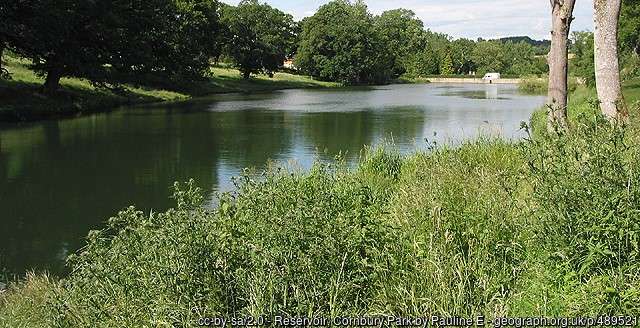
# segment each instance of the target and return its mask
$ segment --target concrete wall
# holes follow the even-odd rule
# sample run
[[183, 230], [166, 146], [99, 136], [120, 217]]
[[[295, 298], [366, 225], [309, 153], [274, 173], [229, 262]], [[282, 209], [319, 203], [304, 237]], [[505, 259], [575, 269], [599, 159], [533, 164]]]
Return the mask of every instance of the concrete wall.
[[[428, 81], [432, 83], [460, 83], [481, 84], [489, 84], [489, 81], [486, 81], [480, 78], [428, 78]], [[519, 84], [521, 79], [511, 79], [504, 78], [500, 79], [491, 81], [492, 84]]]

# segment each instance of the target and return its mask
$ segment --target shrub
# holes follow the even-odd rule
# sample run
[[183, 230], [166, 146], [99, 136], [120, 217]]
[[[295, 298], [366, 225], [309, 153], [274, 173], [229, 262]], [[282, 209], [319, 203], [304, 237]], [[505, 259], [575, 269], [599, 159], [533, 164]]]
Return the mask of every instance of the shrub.
[[637, 126], [622, 128], [610, 125], [600, 117], [590, 91], [578, 92], [571, 97], [571, 131], [551, 137], [542, 130], [518, 146], [506, 142], [483, 139], [452, 149], [441, 147], [407, 157], [382, 148], [366, 150], [358, 167], [350, 170], [343, 164], [318, 164], [305, 173], [273, 168], [259, 176], [246, 173], [236, 180], [237, 192], [219, 195], [215, 209], [205, 205], [201, 191], [192, 182], [175, 185], [176, 208], [162, 213], [142, 213], [130, 207], [109, 220], [106, 230], [89, 233], [87, 246], [69, 260], [72, 272], [68, 278], [56, 282], [44, 276], [30, 277], [0, 296], [0, 323], [10, 326], [98, 327], [192, 327], [203, 316], [227, 317], [289, 315], [324, 317], [373, 315], [422, 316], [438, 315], [449, 316], [577, 316], [611, 314], [640, 315], [640, 221], [640, 176], [635, 167], [640, 158]]

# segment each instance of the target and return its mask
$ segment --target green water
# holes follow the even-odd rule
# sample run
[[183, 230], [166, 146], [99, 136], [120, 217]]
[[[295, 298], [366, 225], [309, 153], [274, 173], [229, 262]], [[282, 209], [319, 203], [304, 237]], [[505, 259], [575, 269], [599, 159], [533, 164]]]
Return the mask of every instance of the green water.
[[174, 181], [193, 178], [210, 192], [233, 190], [231, 179], [246, 167], [264, 168], [269, 161], [308, 167], [316, 158], [330, 158], [341, 150], [349, 161], [355, 161], [364, 145], [375, 145], [391, 140], [403, 152], [427, 148], [427, 142], [456, 143], [485, 134], [499, 134], [506, 138], [521, 139], [520, 122], [529, 118], [532, 112], [544, 103], [543, 97], [518, 94], [516, 86], [502, 85], [400, 85], [340, 90], [293, 90], [251, 95], [224, 95], [186, 103], [127, 108], [109, 113], [73, 119], [24, 125], [0, 125], [0, 266], [15, 274], [33, 269], [65, 274], [64, 259], [83, 245], [83, 239], [89, 230], [101, 228], [106, 219], [129, 204], [145, 210], [163, 210], [172, 205], [170, 187]]

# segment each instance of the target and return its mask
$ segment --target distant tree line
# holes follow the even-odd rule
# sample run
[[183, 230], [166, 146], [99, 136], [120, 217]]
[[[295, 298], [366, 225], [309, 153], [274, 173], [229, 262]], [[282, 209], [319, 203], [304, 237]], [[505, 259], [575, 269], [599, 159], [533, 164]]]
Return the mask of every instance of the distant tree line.
[[312, 16], [302, 21], [301, 26], [300, 44], [296, 56], [296, 64], [302, 71], [320, 79], [348, 83], [379, 83], [389, 81], [403, 75], [413, 77], [436, 75], [464, 75], [474, 72], [479, 75], [492, 71], [499, 72], [508, 75], [544, 74], [547, 70], [544, 56], [539, 56], [539, 48], [549, 46], [543, 43], [537, 47], [524, 41], [515, 43], [509, 40], [475, 41], [464, 39], [453, 40], [447, 35], [426, 30], [423, 24], [412, 11], [404, 9], [389, 10], [376, 17], [369, 13], [364, 1], [335, 0], [323, 6]]
[[285, 59], [293, 59], [299, 71], [318, 79], [353, 84], [386, 83], [401, 76], [416, 77], [439, 75], [482, 74], [495, 71], [508, 75], [542, 74], [547, 71], [545, 58], [539, 54], [545, 51], [546, 43], [534, 45], [524, 39], [486, 40], [453, 39], [449, 36], [428, 30], [412, 11], [403, 9], [390, 10], [378, 16], [371, 15], [363, 1], [335, 0], [324, 5], [312, 16], [296, 23], [292, 16], [257, 0], [243, 0], [235, 7], [213, 0], [5, 0], [0, 3], [0, 56], [5, 49], [31, 61], [31, 68], [44, 77], [46, 90], [55, 92], [62, 77], [86, 78], [98, 86], [115, 87], [123, 83], [138, 84], [163, 83], [171, 85], [203, 78], [210, 74], [211, 63], [223, 60], [232, 62], [246, 79], [257, 73], [272, 74], [283, 66]]

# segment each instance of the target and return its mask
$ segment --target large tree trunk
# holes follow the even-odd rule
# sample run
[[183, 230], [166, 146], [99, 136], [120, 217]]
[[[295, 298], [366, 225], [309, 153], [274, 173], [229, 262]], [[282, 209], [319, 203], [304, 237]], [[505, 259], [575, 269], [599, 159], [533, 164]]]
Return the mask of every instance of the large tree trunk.
[[243, 77], [245, 80], [249, 80], [250, 78], [250, 74], [252, 73], [248, 70], [245, 70], [243, 73]]
[[2, 61], [3, 57], [3, 53], [5, 48], [5, 45], [3, 41], [0, 41], [0, 75], [2, 75], [3, 71]]
[[626, 122], [628, 119], [628, 114], [621, 90], [618, 50], [618, 23], [620, 15], [621, 5], [621, 0], [594, 0], [594, 15], [595, 29], [594, 38], [595, 70], [596, 87], [602, 113], [609, 120], [613, 122]]
[[60, 86], [61, 72], [57, 69], [53, 68], [48, 71], [44, 85], [44, 91], [48, 93], [52, 93], [58, 90]]
[[550, 131], [563, 130], [567, 129], [567, 96], [568, 56], [568, 39], [571, 23], [573, 19], [572, 15], [575, 3], [575, 0], [550, 0], [552, 8], [552, 41], [551, 48], [548, 58], [549, 67], [548, 112], [547, 126]]

